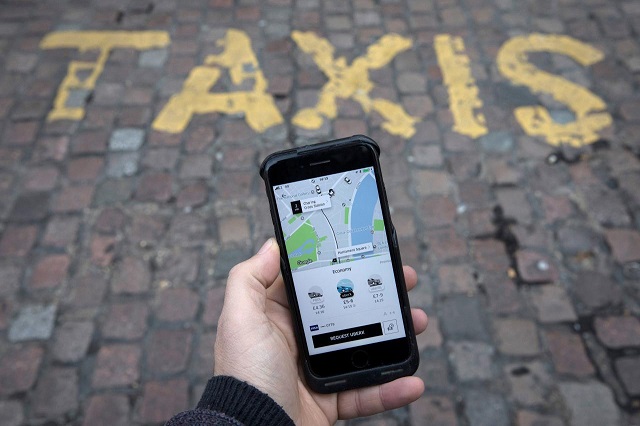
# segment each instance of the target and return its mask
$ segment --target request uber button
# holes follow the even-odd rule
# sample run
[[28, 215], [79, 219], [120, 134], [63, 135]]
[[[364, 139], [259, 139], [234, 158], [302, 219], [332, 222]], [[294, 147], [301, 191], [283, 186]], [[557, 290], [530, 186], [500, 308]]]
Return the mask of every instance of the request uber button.
[[363, 339], [382, 335], [383, 333], [381, 323], [374, 323], [376, 324], [371, 324], [322, 334], [312, 336], [314, 347], [318, 348], [341, 343]]

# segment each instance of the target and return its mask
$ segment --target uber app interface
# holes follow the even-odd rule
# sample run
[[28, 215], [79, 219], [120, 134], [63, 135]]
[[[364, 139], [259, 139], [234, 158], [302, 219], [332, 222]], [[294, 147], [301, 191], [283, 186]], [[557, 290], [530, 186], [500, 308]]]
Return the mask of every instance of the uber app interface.
[[368, 167], [294, 182], [273, 187], [277, 203], [280, 224], [284, 234], [288, 258], [294, 281], [309, 353], [313, 355], [404, 337], [405, 335], [379, 197], [373, 167]]

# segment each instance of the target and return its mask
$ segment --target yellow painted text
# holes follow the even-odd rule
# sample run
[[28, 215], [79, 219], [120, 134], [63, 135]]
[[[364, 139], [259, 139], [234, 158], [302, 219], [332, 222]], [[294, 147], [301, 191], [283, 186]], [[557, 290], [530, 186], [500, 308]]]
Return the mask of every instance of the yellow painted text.
[[[595, 142], [599, 137], [598, 132], [612, 125], [613, 121], [603, 100], [586, 88], [561, 77], [539, 69], [530, 62], [527, 55], [538, 52], [567, 55], [585, 68], [604, 59], [602, 52], [587, 44], [564, 35], [532, 34], [513, 37], [501, 47], [496, 60], [497, 68], [511, 83], [528, 87], [533, 93], [549, 95], [574, 113], [575, 121], [567, 123], [554, 122], [549, 111], [541, 106], [522, 106], [515, 109], [514, 115], [526, 134], [543, 138], [552, 146], [566, 144], [577, 147]], [[230, 28], [218, 43], [223, 53], [206, 56], [203, 64], [191, 70], [180, 92], [172, 96], [152, 123], [152, 129], [176, 134], [184, 131], [195, 114], [216, 112], [243, 116], [247, 124], [258, 134], [284, 121], [271, 95], [267, 92], [268, 84], [246, 32]], [[396, 34], [387, 34], [371, 45], [364, 54], [348, 64], [344, 57], [335, 57], [335, 50], [329, 41], [311, 32], [295, 31], [290, 35], [300, 49], [311, 56], [314, 62], [329, 80], [321, 89], [315, 106], [299, 110], [292, 118], [292, 125], [306, 129], [319, 129], [324, 122], [338, 117], [338, 99], [354, 99], [366, 113], [376, 112], [383, 118], [382, 128], [391, 134], [409, 138], [415, 134], [415, 126], [419, 119], [408, 114], [400, 103], [381, 98], [373, 98], [369, 95], [375, 86], [368, 72], [388, 65], [396, 55], [411, 48], [412, 40]], [[61, 31], [47, 34], [39, 44], [42, 49], [72, 48], [82, 52], [96, 51], [96, 60], [72, 60], [57, 93], [52, 110], [48, 114], [47, 121], [66, 119], [81, 120], [85, 115], [84, 105], [75, 105], [70, 98], [74, 90], [89, 92], [94, 89], [111, 51], [118, 48], [142, 50], [167, 47], [171, 40], [166, 31]], [[485, 116], [480, 111], [483, 106], [462, 37], [440, 34], [435, 37], [434, 47], [448, 93], [454, 131], [476, 139], [488, 132]], [[211, 92], [224, 73], [228, 73], [232, 84], [243, 88], [232, 92]]]

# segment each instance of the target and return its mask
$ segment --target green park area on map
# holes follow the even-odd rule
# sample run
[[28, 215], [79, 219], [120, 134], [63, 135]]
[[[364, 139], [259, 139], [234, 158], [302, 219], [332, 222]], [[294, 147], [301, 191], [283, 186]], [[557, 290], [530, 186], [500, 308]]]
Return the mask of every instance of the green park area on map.
[[327, 237], [318, 238], [314, 229], [310, 222], [306, 221], [303, 225], [298, 228], [286, 241], [287, 252], [290, 253], [289, 261], [291, 269], [294, 270], [304, 265], [317, 261], [317, 252], [321, 244]]

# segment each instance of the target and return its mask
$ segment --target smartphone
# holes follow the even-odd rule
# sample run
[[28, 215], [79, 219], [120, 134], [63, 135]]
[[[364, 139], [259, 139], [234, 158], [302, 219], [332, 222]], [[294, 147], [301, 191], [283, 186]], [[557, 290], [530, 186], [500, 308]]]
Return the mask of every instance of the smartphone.
[[418, 366], [419, 358], [396, 234], [391, 220], [379, 162], [379, 147], [372, 139], [361, 135], [282, 151], [269, 155], [262, 164], [260, 172], [265, 182], [276, 237], [280, 247], [282, 271], [306, 380], [312, 390], [323, 393], [335, 392], [387, 382], [399, 377], [413, 374]]

